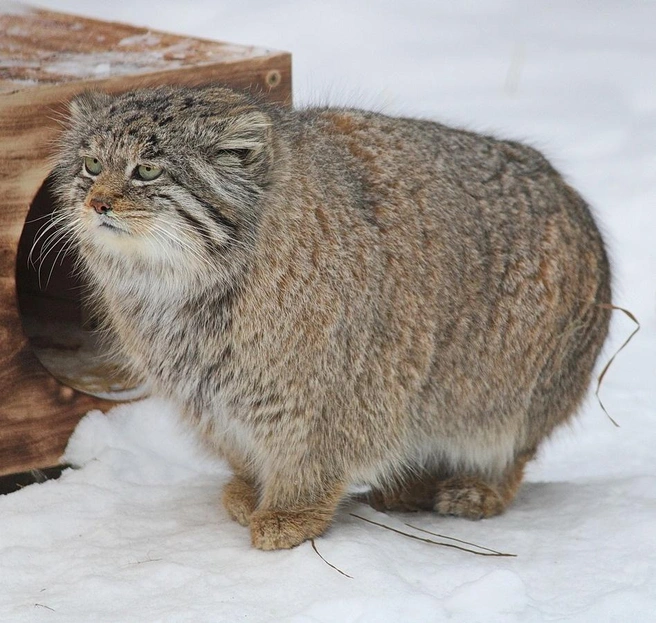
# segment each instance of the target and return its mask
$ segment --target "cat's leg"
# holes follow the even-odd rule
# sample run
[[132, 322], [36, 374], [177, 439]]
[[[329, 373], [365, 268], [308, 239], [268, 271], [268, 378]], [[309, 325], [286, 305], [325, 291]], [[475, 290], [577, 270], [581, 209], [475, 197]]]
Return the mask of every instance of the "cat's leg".
[[[321, 470], [314, 466], [308, 466], [307, 470], [284, 470], [267, 474], [263, 484], [262, 499], [250, 518], [251, 539], [254, 546], [263, 550], [285, 549], [294, 547], [309, 539], [319, 536], [324, 533], [332, 521], [338, 505], [344, 494], [346, 487], [345, 483], [322, 479]], [[308, 474], [314, 474], [317, 479], [313, 482], [308, 480]]]
[[499, 482], [475, 476], [454, 476], [437, 482], [433, 510], [442, 515], [453, 515], [475, 520], [494, 516], [502, 513], [510, 505], [516, 494], [522, 479], [525, 461], [514, 464]]
[[249, 526], [251, 516], [258, 504], [258, 493], [254, 478], [243, 462], [233, 455], [228, 455], [227, 458], [234, 474], [230, 481], [224, 486], [222, 494], [222, 503], [231, 518], [243, 526]]
[[514, 499], [522, 479], [525, 466], [535, 453], [531, 451], [518, 455], [513, 463], [497, 479], [468, 474], [456, 474], [445, 477], [425, 472], [407, 479], [401, 484], [394, 487], [387, 491], [372, 491], [367, 498], [370, 504], [378, 510], [391, 510], [408, 511], [431, 510], [443, 515], [452, 515], [475, 519], [490, 517], [502, 513]]
[[239, 476], [235, 475], [223, 488], [222, 497], [222, 502], [231, 519], [243, 526], [249, 526], [251, 516], [257, 505], [257, 491], [253, 484]]
[[413, 473], [393, 484], [389, 484], [384, 488], [380, 489], [376, 488], [364, 495], [364, 500], [377, 510], [382, 512], [388, 510], [405, 512], [426, 511], [433, 510], [438, 476], [429, 472]]

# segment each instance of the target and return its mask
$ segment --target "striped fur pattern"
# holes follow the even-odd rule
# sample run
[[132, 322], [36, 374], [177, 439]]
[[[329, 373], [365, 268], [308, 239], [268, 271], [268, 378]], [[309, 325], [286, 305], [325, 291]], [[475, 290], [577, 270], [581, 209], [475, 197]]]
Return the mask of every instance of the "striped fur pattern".
[[[250, 528], [253, 545], [262, 549], [290, 548], [327, 530], [339, 504], [354, 486], [369, 487], [368, 501], [382, 509], [421, 510], [479, 518], [501, 513], [514, 497], [526, 463], [553, 429], [571, 418], [585, 394], [596, 358], [607, 334], [609, 311], [598, 304], [611, 302], [609, 267], [601, 236], [584, 201], [538, 152], [527, 146], [419, 120], [396, 118], [358, 110], [322, 108], [293, 111], [267, 106], [246, 95], [214, 87], [141, 89], [116, 97], [88, 92], [74, 100], [55, 171], [59, 216], [76, 245], [101, 319], [136, 376], [181, 406], [187, 422], [232, 465], [235, 475], [222, 499], [230, 516]], [[140, 179], [140, 165], [161, 173], [153, 180]], [[87, 170], [84, 158], [92, 158], [97, 172]]]

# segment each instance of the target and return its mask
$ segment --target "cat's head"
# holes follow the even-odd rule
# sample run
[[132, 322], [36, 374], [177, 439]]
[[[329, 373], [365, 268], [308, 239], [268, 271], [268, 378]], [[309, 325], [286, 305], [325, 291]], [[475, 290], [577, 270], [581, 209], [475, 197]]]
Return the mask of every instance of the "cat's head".
[[54, 171], [55, 189], [62, 212], [81, 247], [95, 260], [138, 262], [142, 265], [169, 268], [176, 266], [197, 274], [230, 261], [230, 253], [238, 253], [252, 245], [260, 212], [260, 198], [270, 182], [273, 156], [271, 118], [247, 96], [219, 87], [191, 88], [160, 87], [133, 91], [114, 97], [98, 92], [87, 92], [74, 99], [70, 107], [70, 123], [62, 138], [60, 151]]

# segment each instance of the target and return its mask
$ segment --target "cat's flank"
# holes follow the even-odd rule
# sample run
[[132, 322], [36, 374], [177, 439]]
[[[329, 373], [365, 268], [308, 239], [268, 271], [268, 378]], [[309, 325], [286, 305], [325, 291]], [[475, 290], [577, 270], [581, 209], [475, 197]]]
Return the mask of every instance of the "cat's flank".
[[418, 120], [393, 118], [365, 111], [323, 108], [295, 111], [265, 106], [245, 95], [220, 87], [138, 90], [116, 97], [90, 92], [75, 99], [55, 170], [59, 215], [74, 238], [99, 311], [136, 376], [179, 405], [187, 422], [232, 465], [234, 476], [224, 489], [223, 502], [230, 517], [250, 528], [252, 543], [260, 549], [288, 548], [325, 532], [350, 487], [368, 485], [368, 500], [379, 509], [418, 510], [478, 518], [500, 514], [515, 497], [525, 464], [555, 427], [571, 418], [585, 393], [609, 323], [609, 268], [602, 239], [586, 204], [538, 152], [526, 146]]

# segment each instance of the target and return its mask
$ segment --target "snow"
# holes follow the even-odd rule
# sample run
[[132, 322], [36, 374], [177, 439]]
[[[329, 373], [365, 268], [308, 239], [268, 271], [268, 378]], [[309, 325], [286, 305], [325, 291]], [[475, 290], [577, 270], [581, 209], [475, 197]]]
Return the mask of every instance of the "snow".
[[[325, 564], [307, 543], [291, 551], [261, 552], [250, 548], [247, 530], [231, 522], [217, 500], [228, 473], [224, 465], [203, 454], [169, 406], [155, 399], [87, 415], [71, 439], [65, 459], [81, 466], [52, 481], [0, 498], [0, 620], [11, 622], [225, 622], [242, 621], [338, 622], [479, 621], [656, 621], [656, 383], [656, 243], [656, 85], [656, 3], [645, 1], [579, 3], [494, 0], [471, 2], [381, 0], [377, 3], [244, 0], [239, 3], [195, 2], [193, 6], [162, 0], [154, 5], [123, 0], [110, 3], [55, 0], [43, 6], [197, 36], [292, 51], [296, 104], [324, 102], [360, 105], [394, 113], [425, 116], [530, 142], [544, 151], [594, 206], [610, 245], [615, 275], [615, 301], [637, 315], [643, 328], [606, 374], [600, 397], [621, 428], [614, 427], [591, 396], [573, 425], [556, 433], [532, 465], [516, 502], [504, 516], [479, 522], [429, 515], [383, 515], [357, 503], [344, 506], [330, 531], [315, 542], [319, 553], [351, 578]], [[404, 523], [517, 555], [513, 557], [486, 557], [412, 540], [358, 519], [352, 513], [424, 537]], [[604, 359], [610, 357], [634, 327], [623, 314], [616, 312]]]
[[0, 15], [24, 15], [29, 14], [32, 10], [29, 6], [19, 2], [15, 2], [10, 0], [0, 0]]

